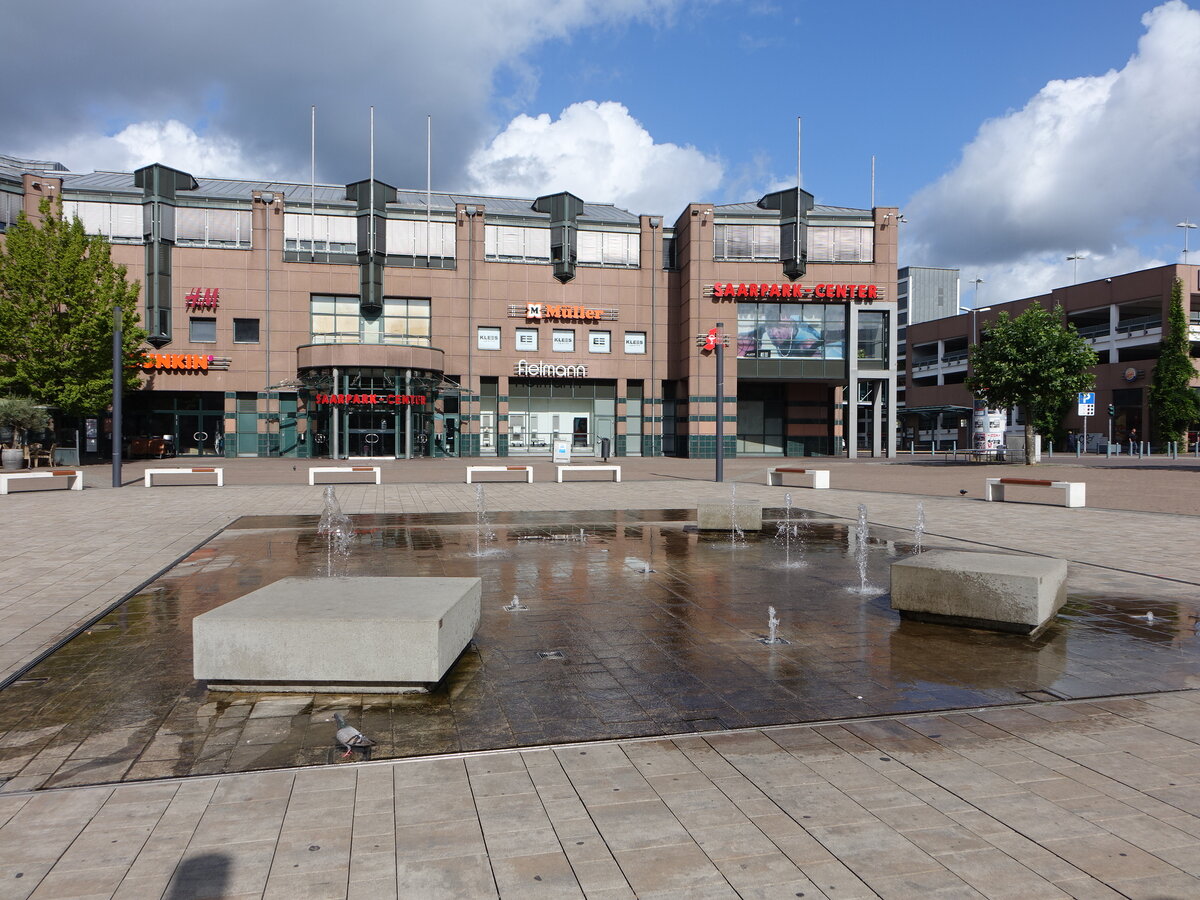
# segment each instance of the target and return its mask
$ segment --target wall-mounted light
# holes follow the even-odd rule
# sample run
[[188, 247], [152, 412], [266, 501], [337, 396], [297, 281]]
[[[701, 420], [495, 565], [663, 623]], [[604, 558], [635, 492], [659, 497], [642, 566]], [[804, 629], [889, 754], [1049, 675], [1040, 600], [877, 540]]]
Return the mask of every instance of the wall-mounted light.
[[42, 189], [42, 184], [36, 180], [31, 183], [31, 188], [38, 190]]
[[270, 204], [274, 203], [276, 196], [274, 192], [261, 192], [258, 199], [265, 204]]

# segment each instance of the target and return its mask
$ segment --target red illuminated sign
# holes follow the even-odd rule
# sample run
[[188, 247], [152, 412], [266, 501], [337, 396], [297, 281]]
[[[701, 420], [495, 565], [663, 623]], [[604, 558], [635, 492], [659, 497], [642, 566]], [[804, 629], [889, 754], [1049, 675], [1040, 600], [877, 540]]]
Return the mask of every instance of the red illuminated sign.
[[189, 310], [213, 310], [219, 307], [219, 288], [193, 288], [185, 297], [185, 307]]
[[427, 398], [422, 395], [376, 394], [327, 394], [317, 393], [314, 398], [314, 405], [423, 405], [427, 403]]
[[209, 355], [185, 354], [168, 354], [148, 353], [143, 356], [142, 368], [149, 370], [157, 369], [176, 370], [208, 370], [215, 357]]
[[718, 300], [776, 299], [839, 301], [873, 301], [879, 298], [878, 286], [872, 284], [830, 284], [824, 283], [808, 286], [800, 284], [717, 283], [712, 286], [712, 298]]

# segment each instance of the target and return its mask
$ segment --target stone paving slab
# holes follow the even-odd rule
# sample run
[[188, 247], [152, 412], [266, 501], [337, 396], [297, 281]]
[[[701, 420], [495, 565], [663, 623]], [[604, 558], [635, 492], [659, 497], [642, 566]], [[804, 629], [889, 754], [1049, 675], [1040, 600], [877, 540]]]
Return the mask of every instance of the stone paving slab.
[[[1200, 893], [1200, 689], [1172, 693], [637, 741], [29, 793], [11, 780], [0, 794], [0, 897], [27, 897], [661, 897], [1102, 897], [1188, 898]], [[1072, 510], [1031, 503], [979, 503], [987, 467], [837, 463], [829, 492], [792, 491], [798, 505], [848, 519], [866, 502], [872, 523], [909, 528], [918, 499], [939, 542], [1049, 554], [1070, 560], [1072, 583], [1195, 603], [1200, 569], [1194, 550], [1195, 470], [1129, 462], [1119, 466], [1088, 465], [1090, 509]], [[85, 622], [197, 546], [238, 515], [317, 513], [322, 489], [283, 482], [247, 461], [227, 471], [229, 487], [101, 488], [99, 471], [83, 493], [39, 492], [2, 497], [9, 538], [0, 555], [0, 672], [10, 676]], [[680, 508], [729, 489], [706, 482], [703, 461], [642, 460], [621, 484], [488, 485], [486, 497], [493, 510]], [[347, 513], [472, 511], [475, 489], [451, 480], [448, 466], [443, 481], [338, 487]], [[738, 460], [738, 495], [779, 506], [786, 491], [753, 481], [764, 464]]]

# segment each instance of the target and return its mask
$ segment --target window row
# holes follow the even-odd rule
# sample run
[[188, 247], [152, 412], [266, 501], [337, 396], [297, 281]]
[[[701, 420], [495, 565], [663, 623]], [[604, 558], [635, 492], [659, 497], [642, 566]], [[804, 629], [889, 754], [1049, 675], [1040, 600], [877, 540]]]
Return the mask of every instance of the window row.
[[[485, 258], [495, 261], [549, 263], [550, 259], [550, 228], [486, 224], [485, 229]], [[640, 234], [636, 232], [621, 232], [576, 230], [576, 262], [581, 265], [636, 267], [640, 264]]]
[[[193, 343], [215, 343], [217, 339], [217, 321], [210, 317], [192, 317], [189, 321], [189, 341]], [[234, 318], [233, 323], [233, 337], [234, 343], [242, 343], [257, 344], [260, 340], [260, 319]]]
[[23, 198], [21, 194], [0, 191], [0, 231], [6, 230], [9, 226], [16, 224], [19, 214], [23, 208]]
[[[550, 348], [551, 352], [571, 353], [577, 352], [576, 328], [554, 328], [551, 333]], [[520, 352], [534, 352], [540, 350], [539, 328], [517, 327], [514, 336], [514, 348]], [[612, 333], [608, 330], [588, 329], [586, 352], [600, 354], [612, 353]], [[502, 328], [493, 326], [479, 326], [477, 330], [477, 348], [481, 350], [502, 350]], [[624, 353], [632, 355], [644, 355], [647, 351], [646, 333], [641, 331], [626, 331], [624, 335]]]
[[431, 311], [429, 299], [384, 297], [381, 313], [371, 316], [363, 315], [357, 296], [312, 295], [310, 302], [311, 326], [311, 341], [315, 344], [340, 343], [391, 344], [431, 346]]
[[[809, 226], [807, 230], [808, 262], [873, 262], [873, 227], [868, 226]], [[719, 260], [752, 260], [771, 261], [780, 259], [780, 229], [776, 224], [744, 225], [718, 224], [714, 228], [714, 257]]]

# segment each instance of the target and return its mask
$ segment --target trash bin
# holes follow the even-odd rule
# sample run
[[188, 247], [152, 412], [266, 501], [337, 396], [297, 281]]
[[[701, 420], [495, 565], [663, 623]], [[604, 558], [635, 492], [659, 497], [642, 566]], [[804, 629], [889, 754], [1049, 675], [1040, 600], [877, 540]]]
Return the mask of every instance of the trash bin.
[[604, 437], [599, 440], [600, 447], [600, 451], [603, 461], [607, 462], [610, 454], [611, 439]]

